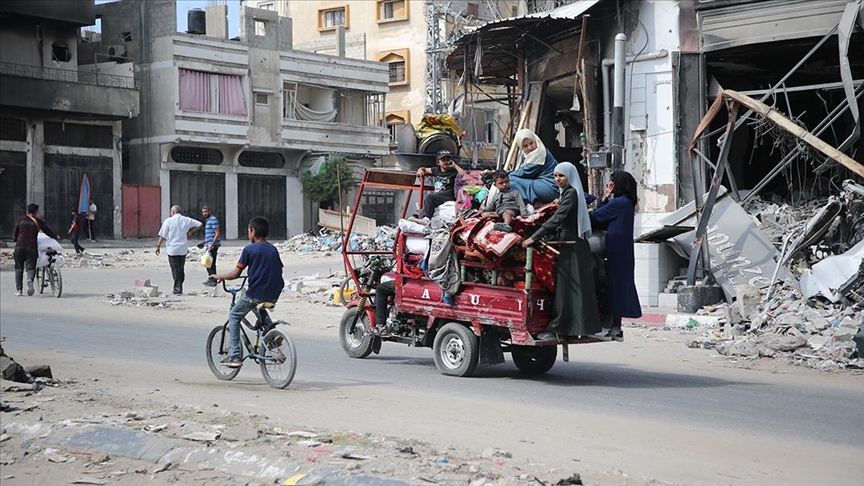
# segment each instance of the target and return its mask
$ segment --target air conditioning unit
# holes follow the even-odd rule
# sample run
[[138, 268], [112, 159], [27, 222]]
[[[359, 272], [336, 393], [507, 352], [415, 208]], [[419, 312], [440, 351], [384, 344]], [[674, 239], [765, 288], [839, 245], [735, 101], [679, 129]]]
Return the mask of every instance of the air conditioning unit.
[[111, 57], [124, 56], [126, 52], [126, 49], [124, 45], [113, 45], [108, 47], [107, 51], [107, 55]]

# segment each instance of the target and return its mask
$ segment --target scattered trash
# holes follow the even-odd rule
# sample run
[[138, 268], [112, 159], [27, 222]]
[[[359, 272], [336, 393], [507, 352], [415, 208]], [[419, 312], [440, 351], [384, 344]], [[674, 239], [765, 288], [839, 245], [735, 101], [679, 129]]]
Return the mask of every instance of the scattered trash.
[[188, 440], [206, 442], [210, 442], [214, 441], [219, 438], [222, 434], [215, 432], [192, 432], [181, 437]]
[[573, 475], [567, 478], [559, 480], [556, 484], [556, 486], [573, 485], [583, 485], [580, 473], [574, 473]]
[[96, 478], [89, 478], [84, 477], [80, 478], [75, 478], [69, 483], [74, 484], [80, 484], [101, 485], [105, 485], [109, 483], [105, 480]]

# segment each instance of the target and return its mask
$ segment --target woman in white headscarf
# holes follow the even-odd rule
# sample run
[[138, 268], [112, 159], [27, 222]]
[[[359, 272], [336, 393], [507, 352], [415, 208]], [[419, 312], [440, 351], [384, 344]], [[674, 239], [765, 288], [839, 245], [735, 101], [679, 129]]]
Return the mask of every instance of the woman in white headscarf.
[[553, 175], [557, 162], [550, 152], [546, 149], [539, 137], [528, 129], [521, 129], [515, 134], [515, 139], [522, 152], [523, 164], [517, 169], [510, 173], [510, 185], [520, 193], [526, 203], [537, 205], [550, 202], [558, 197], [558, 190]]
[[559, 337], [592, 336], [602, 332], [602, 326], [596, 300], [592, 255], [587, 239], [591, 234], [591, 223], [580, 179], [576, 167], [568, 162], [558, 163], [554, 171], [554, 177], [560, 192], [558, 209], [531, 237], [523, 241], [522, 246], [527, 247], [549, 235], [553, 241], [568, 242], [555, 247], [561, 252], [556, 259], [555, 292], [553, 316], [546, 330], [535, 338], [540, 341], [555, 340]]

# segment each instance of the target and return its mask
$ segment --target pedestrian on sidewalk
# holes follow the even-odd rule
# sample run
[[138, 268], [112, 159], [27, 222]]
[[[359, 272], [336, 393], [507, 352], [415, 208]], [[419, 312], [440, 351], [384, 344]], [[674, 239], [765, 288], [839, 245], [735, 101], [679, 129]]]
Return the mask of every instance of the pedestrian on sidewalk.
[[[242, 363], [242, 350], [240, 344], [240, 322], [248, 313], [264, 302], [276, 302], [284, 289], [283, 265], [277, 248], [267, 241], [269, 230], [269, 221], [261, 216], [250, 219], [248, 226], [248, 238], [252, 244], [244, 247], [235, 268], [229, 273], [213, 275], [216, 282], [237, 279], [245, 268], [247, 270], [248, 284], [246, 292], [237, 301], [230, 311], [228, 324], [230, 337], [228, 355], [219, 363], [228, 367], [240, 367]], [[269, 326], [269, 321], [263, 324]]]
[[82, 247], [79, 242], [80, 234], [83, 229], [85, 220], [84, 215], [80, 213], [77, 209], [72, 209], [71, 212], [72, 218], [71, 225], [68, 231], [72, 243], [77, 255], [83, 254], [85, 248]]
[[39, 205], [30, 203], [27, 207], [27, 214], [17, 218], [13, 233], [15, 244], [14, 252], [16, 296], [23, 296], [23, 275], [26, 268], [27, 274], [28, 296], [32, 296], [34, 292], [34, 282], [36, 271], [36, 265], [38, 257], [38, 233], [41, 231], [50, 237], [60, 241], [60, 237], [53, 232], [42, 219], [38, 217]]
[[211, 265], [207, 268], [208, 280], [203, 283], [206, 286], [215, 287], [217, 283], [213, 276], [216, 274], [216, 263], [218, 251], [221, 246], [221, 238], [220, 223], [218, 219], [212, 212], [210, 206], [204, 205], [201, 210], [204, 221], [205, 241], [203, 245], [199, 245], [199, 248], [203, 248], [210, 253], [212, 260]]
[[635, 284], [634, 223], [635, 209], [638, 202], [636, 181], [628, 171], [614, 172], [595, 210], [589, 213], [593, 227], [606, 230], [606, 273], [609, 279], [609, 286], [606, 296], [607, 301], [605, 306], [612, 314], [612, 323], [607, 337], [623, 342], [622, 317], [637, 318], [643, 316]]
[[180, 206], [174, 204], [170, 211], [170, 216], [163, 222], [158, 234], [158, 239], [155, 252], [158, 257], [160, 253], [161, 244], [165, 243], [173, 280], [173, 295], [182, 295], [182, 289], [185, 278], [185, 263], [188, 252], [188, 239], [190, 235], [199, 229], [202, 225], [198, 220], [182, 215]]
[[87, 222], [87, 226], [89, 238], [91, 242], [95, 242], [95, 220], [98, 208], [94, 201], [92, 197], [88, 199], [89, 201], [88, 211], [86, 216]]

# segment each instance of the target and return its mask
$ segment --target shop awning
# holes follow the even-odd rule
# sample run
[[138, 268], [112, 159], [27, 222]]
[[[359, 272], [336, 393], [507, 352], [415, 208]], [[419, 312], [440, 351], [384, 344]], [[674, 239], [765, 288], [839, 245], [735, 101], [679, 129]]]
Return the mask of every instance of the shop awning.
[[[601, 0], [581, 0], [549, 11], [492, 21], [464, 35], [454, 42], [454, 49], [446, 60], [459, 77], [467, 66], [470, 71], [476, 74], [475, 81], [479, 84], [505, 85], [514, 84], [522, 45], [526, 39], [546, 40], [568, 30], [580, 28], [580, 24], [574, 21]], [[475, 65], [478, 51], [480, 59], [479, 66]]]

